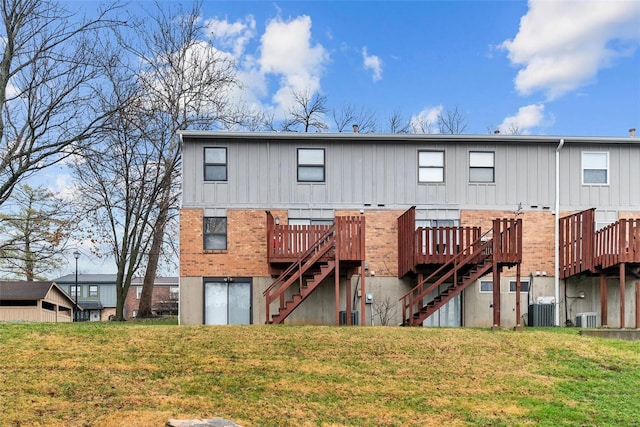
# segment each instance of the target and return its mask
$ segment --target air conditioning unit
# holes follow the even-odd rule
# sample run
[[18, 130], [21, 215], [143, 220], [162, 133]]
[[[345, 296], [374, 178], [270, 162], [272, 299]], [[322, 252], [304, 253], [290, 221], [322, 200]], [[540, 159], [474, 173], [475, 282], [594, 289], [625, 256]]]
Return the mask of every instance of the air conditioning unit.
[[555, 304], [555, 297], [553, 296], [538, 296], [536, 299], [536, 303], [539, 304]]
[[554, 304], [530, 304], [528, 312], [528, 326], [539, 327], [549, 327], [554, 325], [554, 320], [555, 308]]
[[593, 312], [586, 312], [582, 313], [577, 313], [576, 318], [576, 326], [583, 328], [597, 328], [597, 313]]
[[[346, 310], [344, 311], [340, 311], [339, 314], [339, 325], [347, 325], [347, 314]], [[359, 316], [358, 315], [358, 311], [352, 311], [351, 314], [351, 325], [358, 325]]]

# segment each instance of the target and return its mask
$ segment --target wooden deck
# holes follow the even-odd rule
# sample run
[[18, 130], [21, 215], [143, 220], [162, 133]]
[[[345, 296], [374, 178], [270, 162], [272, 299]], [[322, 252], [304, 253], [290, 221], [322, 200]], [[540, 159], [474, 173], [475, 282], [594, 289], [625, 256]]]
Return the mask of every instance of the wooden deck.
[[599, 230], [595, 230], [595, 209], [589, 209], [564, 217], [560, 219], [560, 278], [564, 279], [582, 273], [598, 273], [602, 270], [613, 267], [622, 263], [640, 263], [640, 219], [621, 219]]
[[271, 213], [267, 211], [267, 235], [268, 253], [267, 257], [270, 264], [277, 263], [290, 263], [297, 262], [311, 247], [328, 233], [332, 233], [335, 238], [335, 244], [331, 251], [327, 252], [323, 259], [333, 259], [337, 258], [342, 261], [360, 261], [364, 259], [365, 247], [365, 224], [363, 216], [339, 216], [335, 218], [334, 225], [309, 226], [301, 225], [276, 225], [275, 220]]
[[516, 221], [506, 219], [494, 220], [493, 228], [483, 237], [480, 227], [415, 227], [415, 207], [412, 207], [398, 218], [398, 267], [399, 277], [403, 277], [410, 273], [416, 274], [424, 270], [431, 270], [435, 267], [448, 263], [470, 248], [479, 247], [482, 242], [497, 237], [493, 241], [495, 246], [494, 251], [499, 258], [496, 262], [508, 264], [520, 262], [522, 255], [522, 240], [521, 233], [518, 234]]

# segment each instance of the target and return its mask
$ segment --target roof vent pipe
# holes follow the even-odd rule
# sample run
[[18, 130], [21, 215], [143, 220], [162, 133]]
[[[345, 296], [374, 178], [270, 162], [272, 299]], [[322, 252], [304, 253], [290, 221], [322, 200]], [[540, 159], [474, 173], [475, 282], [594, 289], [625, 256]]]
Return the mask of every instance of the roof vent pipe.
[[352, 125], [353, 127], [353, 133], [358, 133], [358, 124], [354, 124]]
[[629, 135], [630, 137], [634, 137], [636, 136], [635, 134], [636, 130], [635, 128], [631, 128], [630, 130], [629, 128]]

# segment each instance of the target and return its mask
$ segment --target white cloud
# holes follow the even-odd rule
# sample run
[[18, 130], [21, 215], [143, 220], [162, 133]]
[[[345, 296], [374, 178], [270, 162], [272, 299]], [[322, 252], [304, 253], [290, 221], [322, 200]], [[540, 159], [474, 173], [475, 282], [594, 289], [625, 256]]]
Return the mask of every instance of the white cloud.
[[512, 63], [522, 67], [516, 76], [515, 85], [518, 92], [523, 95], [528, 95], [536, 91], [542, 91], [551, 100], [587, 84], [594, 79], [600, 69], [611, 65], [616, 58], [632, 54], [640, 43], [640, 1], [632, 0], [606, 1], [561, 1], [529, 0], [529, 12], [521, 18], [519, 31], [513, 40], [507, 40], [501, 44], [502, 48], [508, 51], [508, 56]]
[[505, 118], [498, 128], [502, 134], [529, 134], [532, 128], [548, 124], [551, 120], [549, 117], [545, 116], [545, 108], [544, 104], [533, 104], [521, 107], [516, 114]]
[[429, 107], [422, 110], [417, 114], [412, 115], [410, 122], [413, 132], [418, 133], [430, 134], [437, 133], [438, 129], [437, 123], [438, 121], [438, 117], [443, 110], [442, 104], [434, 107]]
[[255, 36], [256, 22], [253, 16], [249, 15], [241, 21], [230, 22], [226, 20], [221, 20], [217, 18], [213, 18], [205, 21], [205, 27], [207, 31], [214, 39], [214, 44], [223, 48], [232, 48], [234, 57], [238, 58], [244, 53], [246, 46]]
[[260, 65], [260, 70], [264, 75], [275, 74], [280, 78], [280, 87], [273, 96], [273, 100], [282, 109], [288, 108], [291, 104], [291, 91], [304, 91], [317, 92], [320, 88], [320, 78], [324, 68], [324, 64], [330, 60], [329, 54], [321, 44], [312, 44], [311, 37], [311, 18], [307, 16], [300, 16], [290, 21], [284, 21], [279, 18], [274, 19], [269, 22], [261, 39], [261, 55], [258, 61]]
[[374, 55], [368, 55], [366, 46], [362, 48], [363, 64], [366, 69], [371, 69], [373, 73], [373, 81], [378, 81], [382, 79], [382, 61], [378, 56]]

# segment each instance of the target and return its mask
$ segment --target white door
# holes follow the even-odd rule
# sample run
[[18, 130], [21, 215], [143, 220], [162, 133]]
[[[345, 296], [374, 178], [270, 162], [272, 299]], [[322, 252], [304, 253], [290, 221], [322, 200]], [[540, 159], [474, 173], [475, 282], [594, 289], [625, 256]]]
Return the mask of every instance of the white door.
[[204, 283], [204, 323], [210, 325], [241, 324], [251, 324], [251, 283], [240, 281], [229, 282], [219, 281], [210, 281]]

